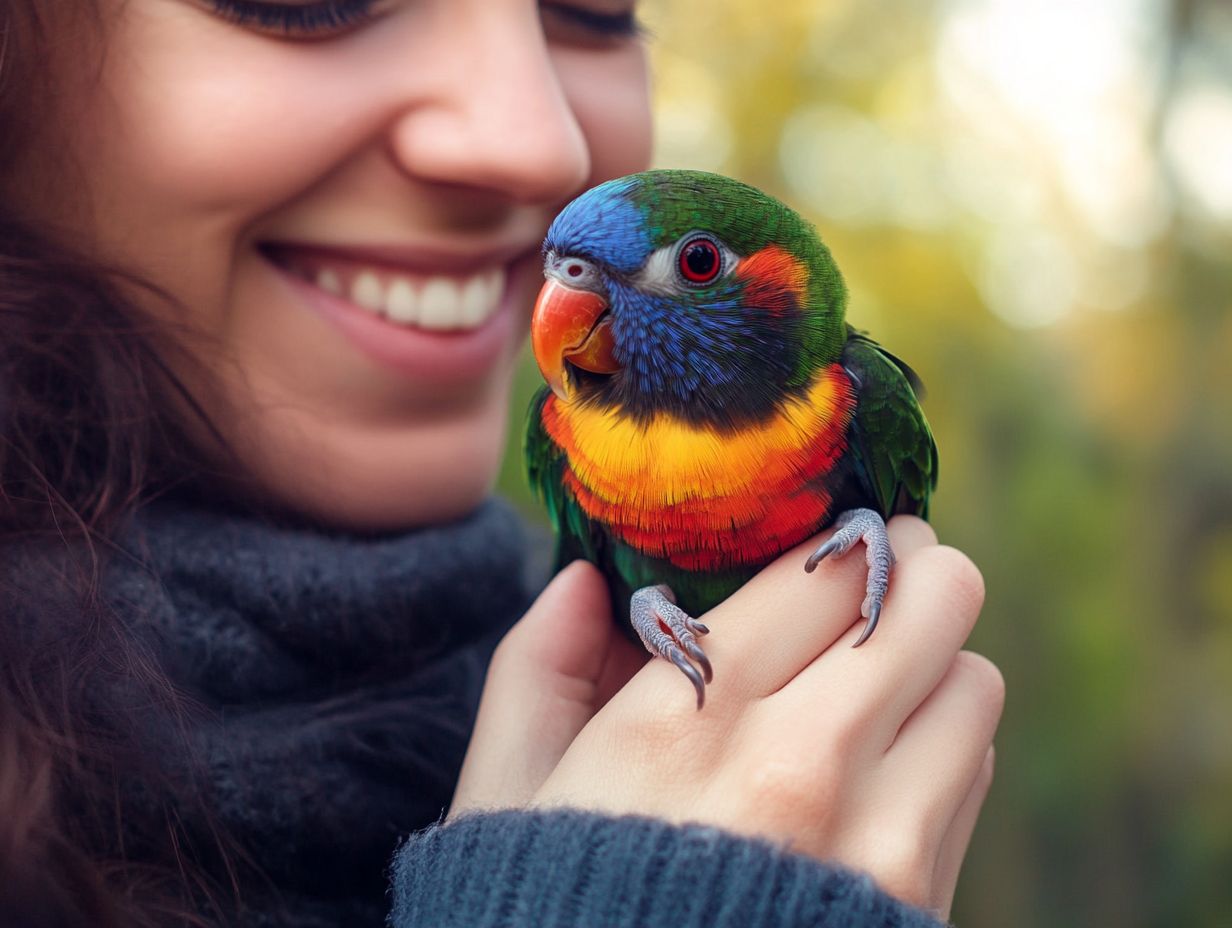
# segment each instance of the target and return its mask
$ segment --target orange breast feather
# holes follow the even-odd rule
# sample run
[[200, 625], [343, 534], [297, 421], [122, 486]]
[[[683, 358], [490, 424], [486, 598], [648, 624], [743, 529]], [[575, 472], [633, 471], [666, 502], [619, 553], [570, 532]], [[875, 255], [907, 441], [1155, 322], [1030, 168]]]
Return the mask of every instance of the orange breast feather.
[[771, 421], [727, 435], [664, 415], [640, 425], [612, 411], [561, 403], [552, 395], [542, 408], [545, 430], [567, 455], [564, 483], [591, 519], [607, 526], [614, 537], [645, 554], [689, 570], [715, 570], [760, 563], [808, 537], [830, 513], [831, 499], [819, 478], [831, 470], [846, 447], [845, 438], [855, 403], [853, 387], [840, 365], [835, 364], [821, 372], [804, 396], [791, 399]]

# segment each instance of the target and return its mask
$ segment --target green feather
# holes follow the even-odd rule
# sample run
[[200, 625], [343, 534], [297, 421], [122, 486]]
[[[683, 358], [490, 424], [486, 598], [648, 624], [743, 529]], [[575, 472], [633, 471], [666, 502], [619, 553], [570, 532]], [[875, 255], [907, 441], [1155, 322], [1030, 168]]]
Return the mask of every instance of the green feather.
[[[714, 232], [739, 254], [748, 256], [773, 243], [805, 261], [810, 273], [805, 323], [799, 332], [804, 346], [789, 389], [810, 383], [817, 371], [839, 360], [855, 383], [858, 401], [847, 437], [847, 448], [824, 484], [835, 505], [829, 519], [842, 509], [866, 506], [878, 509], [886, 518], [901, 511], [927, 516], [938, 473], [937, 447], [918, 400], [919, 379], [905, 363], [844, 321], [847, 293], [834, 259], [808, 222], [778, 201], [749, 186], [721, 176], [690, 171], [656, 171], [634, 176], [631, 196], [645, 220], [655, 247], [662, 247], [697, 229]], [[603, 525], [590, 521], [564, 483], [565, 452], [548, 437], [542, 422], [543, 405], [550, 393], [545, 387], [532, 402], [527, 425], [525, 451], [530, 483], [544, 502], [557, 538], [557, 567], [581, 557], [594, 562], [609, 579], [614, 614], [625, 619], [633, 590], [662, 582], [671, 586], [682, 609], [697, 617], [727, 597], [755, 573], [757, 565], [720, 573], [691, 573], [633, 550], [613, 537]]]
[[917, 397], [919, 379], [911, 368], [862, 332], [849, 326], [847, 343], [842, 358], [844, 366], [857, 383], [858, 405], [849, 434], [849, 451], [855, 471], [874, 495], [877, 509], [886, 517], [898, 512], [912, 512], [927, 518], [930, 500], [938, 479], [938, 456], [935, 441]]
[[721, 175], [689, 170], [657, 170], [629, 176], [639, 182], [630, 196], [643, 215], [655, 246], [670, 244], [693, 230], [720, 231], [725, 242], [739, 254], [748, 256], [774, 243], [804, 261], [809, 270], [807, 326], [803, 329], [803, 348], [792, 388], [806, 384], [817, 370], [836, 359], [842, 347], [843, 325], [848, 293], [836, 263], [812, 224], [778, 200], [756, 188]]

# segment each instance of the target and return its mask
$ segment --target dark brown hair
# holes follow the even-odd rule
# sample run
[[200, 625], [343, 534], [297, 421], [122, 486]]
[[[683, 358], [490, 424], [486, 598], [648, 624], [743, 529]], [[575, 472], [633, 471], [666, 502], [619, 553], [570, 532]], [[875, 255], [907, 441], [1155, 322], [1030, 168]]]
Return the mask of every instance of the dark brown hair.
[[[118, 711], [90, 702], [90, 688], [105, 676], [122, 675], [176, 712], [182, 710], [172, 686], [125, 636], [122, 618], [107, 610], [98, 593], [98, 579], [115, 534], [136, 505], [169, 485], [167, 474], [190, 474], [203, 455], [192, 451], [191, 434], [217, 436], [168, 361], [182, 357], [165, 326], [156, 326], [121, 297], [140, 284], [91, 264], [21, 218], [0, 198], [0, 922], [7, 928], [205, 923], [210, 900], [226, 894], [204, 880], [196, 860], [204, 853], [216, 859], [220, 847], [195, 850], [168, 813], [139, 864], [126, 856], [119, 798], [121, 779], [161, 777], [141, 737]], [[1, 0], [0, 5], [0, 177], [33, 133], [53, 83], [47, 72], [48, 14], [98, 20], [90, 0]], [[41, 628], [67, 619], [71, 630], [48, 647]], [[3, 568], [14, 563], [20, 551], [22, 574]], [[184, 412], [197, 417], [189, 430]]]

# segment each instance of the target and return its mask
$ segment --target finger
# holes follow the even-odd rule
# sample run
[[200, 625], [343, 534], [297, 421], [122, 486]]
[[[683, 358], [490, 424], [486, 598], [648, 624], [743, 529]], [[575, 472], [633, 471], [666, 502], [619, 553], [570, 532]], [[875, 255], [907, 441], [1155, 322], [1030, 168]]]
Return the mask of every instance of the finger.
[[590, 563], [579, 560], [570, 564], [550, 583], [527, 614], [502, 641], [501, 656], [515, 658], [509, 662], [513, 668], [533, 675], [532, 683], [572, 703], [594, 707], [590, 714], [626, 682], [645, 662], [646, 654], [621, 635], [612, 618], [607, 586], [599, 571]]
[[450, 815], [479, 808], [509, 807], [524, 804], [550, 773], [577, 734], [612, 693], [628, 680], [645, 659], [620, 633], [611, 620], [607, 588], [596, 568], [584, 562], [576, 562], [560, 573], [499, 645], [489, 670], [476, 723]]
[[[908, 556], [925, 547], [937, 545], [937, 537], [934, 529], [925, 521], [915, 516], [902, 515], [894, 518], [886, 525], [886, 533], [896, 561]], [[855, 619], [859, 629], [859, 638], [851, 645], [855, 647], [866, 642], [871, 635], [877, 623], [875, 615], [866, 619], [864, 613], [864, 601]], [[869, 558], [871, 553], [866, 550], [865, 562], [869, 573], [870, 581], [873, 563]], [[868, 583], [864, 591], [868, 594]]]
[[936, 532], [929, 523], [918, 517], [910, 515], [899, 515], [893, 517], [887, 524], [887, 531], [897, 559], [901, 559], [925, 547], [938, 544]]
[[888, 842], [894, 853], [890, 871], [900, 888], [886, 887], [918, 905], [949, 911], [953, 887], [941, 888], [935, 881], [943, 856], [958, 854], [960, 862], [966, 845], [959, 846], [962, 833], [954, 829], [962, 816], [975, 817], [983, 792], [971, 798], [984, 768], [1001, 709], [1004, 690], [999, 673], [989, 660], [965, 651], [956, 658], [936, 689], [902, 729], [897, 740], [874, 767], [868, 781], [884, 823], [880, 833], [897, 836]]
[[902, 727], [883, 760], [882, 769], [895, 782], [908, 785], [899, 796], [906, 805], [901, 813], [901, 820], [934, 836], [938, 848], [972, 789], [985, 762], [1004, 706], [1004, 682], [998, 669], [983, 656], [964, 651], [955, 658], [941, 682]]
[[[841, 558], [828, 558], [812, 573], [806, 573], [802, 566], [818, 545], [833, 533], [829, 531], [795, 547], [771, 563], [722, 604], [706, 614], [704, 621], [712, 630], [704, 645], [721, 683], [710, 690], [715, 698], [741, 699], [776, 692], [860, 620], [860, 605], [865, 595], [867, 565], [859, 549]], [[888, 526], [891, 543], [900, 557], [937, 542], [931, 526], [919, 518], [904, 516], [892, 519]]]
[[[891, 519], [886, 526], [886, 531], [896, 562], [905, 558], [926, 547], [937, 545], [937, 536], [932, 526], [919, 517], [908, 515], [899, 515]], [[863, 600], [853, 615], [853, 626], [858, 630], [859, 638], [850, 643], [853, 647], [866, 641], [871, 635], [871, 626], [863, 614]], [[867, 582], [871, 565], [866, 556], [864, 560]], [[868, 589], [866, 581], [865, 591], [866, 596]], [[889, 582], [893, 583], [892, 574]]]
[[942, 842], [933, 882], [935, 894], [932, 907], [941, 917], [943, 921], [948, 921], [959, 876], [979, 816], [993, 780], [995, 764], [995, 749], [990, 745], [976, 779], [954, 818]]
[[861, 630], [858, 623], [844, 634], [837, 647], [830, 649], [798, 676], [787, 689], [797, 691], [790, 695], [808, 705], [832, 705], [841, 723], [868, 732], [865, 743], [882, 751], [888, 748], [902, 724], [936, 688], [973, 628], [983, 601], [983, 580], [966, 555], [944, 546], [924, 546], [901, 558], [895, 566], [883, 613], [885, 628], [857, 650], [849, 647]]
[[[944, 677], [962, 668], [973, 673], [992, 671], [999, 694], [994, 729], [1004, 695], [1004, 684], [994, 665], [978, 655], [957, 655], [969, 637], [983, 606], [985, 590], [982, 576], [971, 560], [953, 548], [936, 546], [918, 552], [906, 562], [899, 578], [899, 600], [911, 605], [903, 613], [902, 628], [884, 642], [879, 652], [871, 655], [876, 672], [898, 683], [891, 689], [888, 709], [881, 719], [881, 730], [892, 738]], [[854, 669], [854, 662], [844, 653], [846, 667]], [[868, 684], [873, 683], [865, 673], [863, 680]], [[978, 667], [971, 669], [972, 662], [978, 662]]]

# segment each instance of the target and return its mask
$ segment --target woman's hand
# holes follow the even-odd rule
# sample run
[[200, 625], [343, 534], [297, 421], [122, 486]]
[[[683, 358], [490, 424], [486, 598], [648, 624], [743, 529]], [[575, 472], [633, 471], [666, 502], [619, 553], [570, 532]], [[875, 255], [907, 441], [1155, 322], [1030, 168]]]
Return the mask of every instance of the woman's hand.
[[573, 564], [554, 581], [501, 645], [494, 660], [452, 814], [483, 808], [534, 806], [576, 808], [708, 824], [781, 843], [793, 850], [869, 872], [888, 893], [947, 917], [960, 866], [992, 777], [992, 740], [1005, 695], [1001, 676], [987, 659], [961, 650], [983, 603], [983, 580], [966, 556], [937, 544], [930, 526], [913, 517], [893, 518], [889, 530], [898, 559], [878, 634], [857, 650], [849, 647], [860, 632], [865, 566], [858, 553], [805, 574], [801, 566], [816, 540], [785, 554], [705, 617], [715, 677], [703, 712], [675, 667], [653, 660], [632, 677], [644, 658], [610, 623], [603, 581], [589, 565]]

